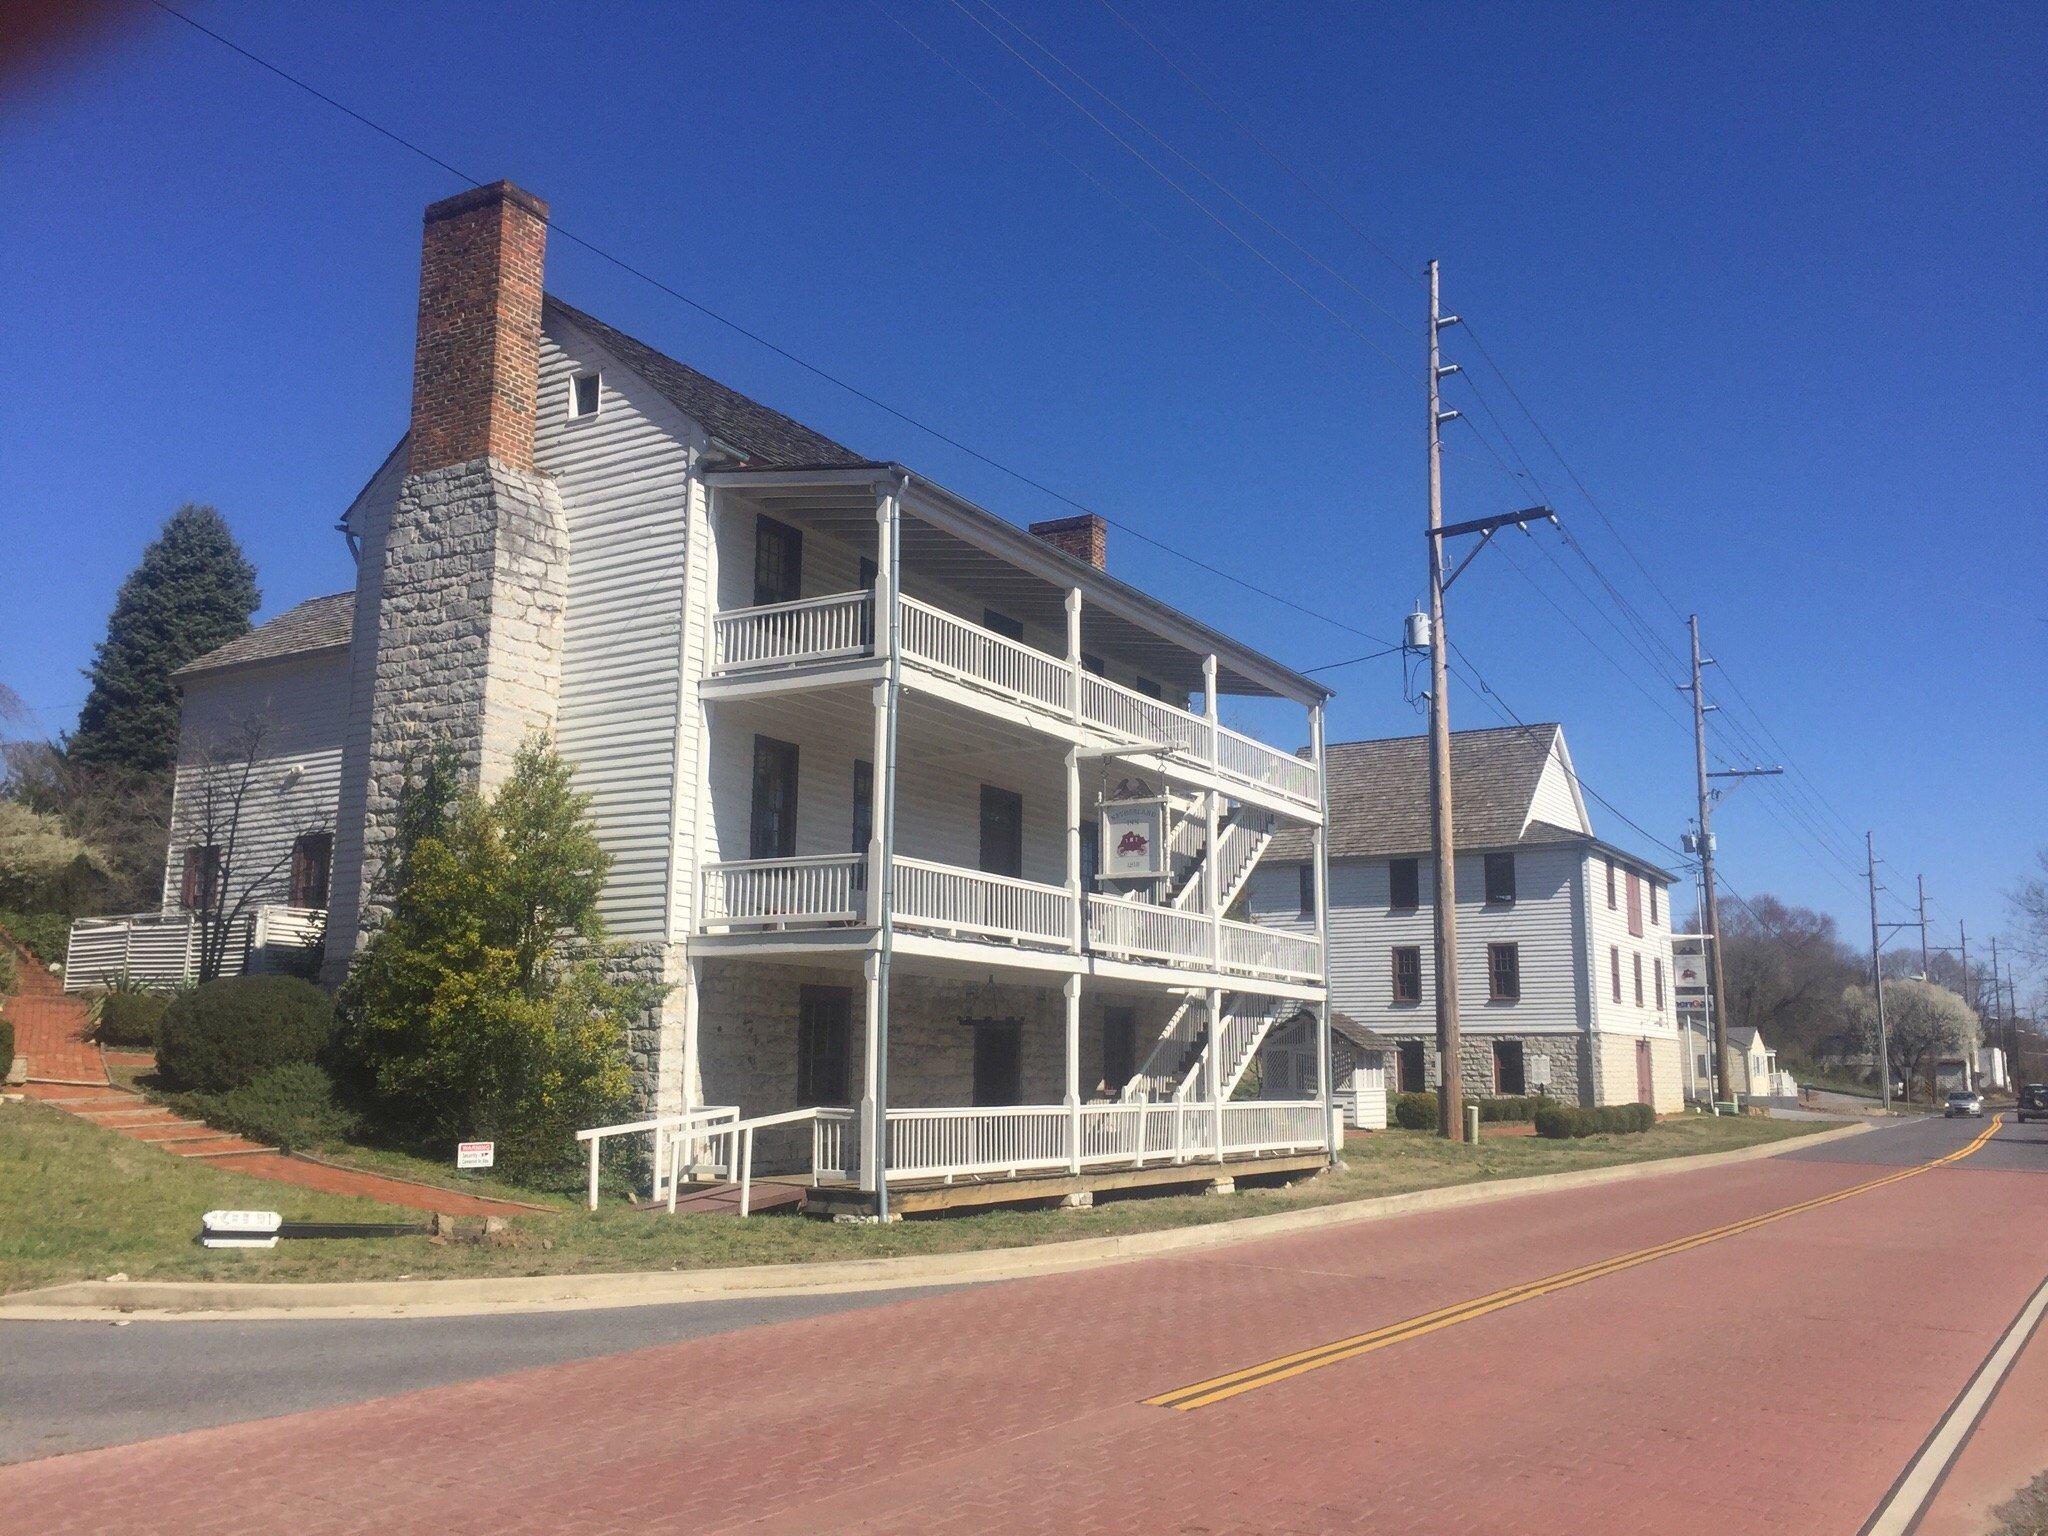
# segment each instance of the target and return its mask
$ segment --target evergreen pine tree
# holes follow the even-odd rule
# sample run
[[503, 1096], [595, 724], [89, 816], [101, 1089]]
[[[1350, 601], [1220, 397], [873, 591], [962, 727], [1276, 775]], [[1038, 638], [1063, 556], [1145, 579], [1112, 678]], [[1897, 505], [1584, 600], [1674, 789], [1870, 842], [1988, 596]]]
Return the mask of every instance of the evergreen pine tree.
[[171, 673], [198, 656], [248, 632], [260, 599], [254, 571], [216, 508], [188, 503], [172, 516], [120, 588], [107, 630], [87, 674], [92, 684], [66, 752], [81, 767], [158, 773], [175, 762], [179, 707]]

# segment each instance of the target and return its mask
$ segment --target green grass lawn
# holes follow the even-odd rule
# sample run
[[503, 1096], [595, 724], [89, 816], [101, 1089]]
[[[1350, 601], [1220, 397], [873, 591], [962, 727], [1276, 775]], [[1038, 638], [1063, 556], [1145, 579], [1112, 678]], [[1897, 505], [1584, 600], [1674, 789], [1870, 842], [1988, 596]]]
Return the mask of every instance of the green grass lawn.
[[[310, 1280], [686, 1269], [751, 1264], [882, 1257], [1026, 1245], [1200, 1224], [1421, 1189], [1725, 1150], [1812, 1132], [1820, 1125], [1742, 1117], [1673, 1119], [1641, 1134], [1555, 1142], [1526, 1137], [1489, 1138], [1476, 1148], [1442, 1142], [1427, 1133], [1394, 1131], [1351, 1138], [1346, 1168], [1281, 1188], [1247, 1189], [1232, 1197], [1185, 1195], [1122, 1199], [1084, 1211], [1005, 1211], [900, 1222], [886, 1228], [835, 1224], [791, 1216], [669, 1218], [644, 1214], [612, 1201], [593, 1214], [555, 1196], [503, 1189], [557, 1207], [553, 1213], [514, 1217], [506, 1246], [493, 1247], [425, 1238], [287, 1241], [274, 1251], [207, 1251], [195, 1243], [203, 1211], [220, 1207], [276, 1209], [288, 1220], [418, 1220], [417, 1213], [250, 1178], [170, 1156], [35, 1103], [0, 1105], [0, 1292], [124, 1271], [131, 1279], [208, 1278]], [[354, 1153], [368, 1165], [410, 1176], [422, 1166], [397, 1154]]]

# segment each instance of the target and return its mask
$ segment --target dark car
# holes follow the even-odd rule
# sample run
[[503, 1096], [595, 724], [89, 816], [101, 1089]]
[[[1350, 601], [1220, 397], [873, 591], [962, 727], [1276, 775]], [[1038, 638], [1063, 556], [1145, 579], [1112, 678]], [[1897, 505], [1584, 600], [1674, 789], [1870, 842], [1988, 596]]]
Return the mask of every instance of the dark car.
[[2019, 1093], [2017, 1104], [2017, 1118], [2020, 1123], [2025, 1123], [2031, 1119], [2048, 1120], [2048, 1084], [2027, 1084]]

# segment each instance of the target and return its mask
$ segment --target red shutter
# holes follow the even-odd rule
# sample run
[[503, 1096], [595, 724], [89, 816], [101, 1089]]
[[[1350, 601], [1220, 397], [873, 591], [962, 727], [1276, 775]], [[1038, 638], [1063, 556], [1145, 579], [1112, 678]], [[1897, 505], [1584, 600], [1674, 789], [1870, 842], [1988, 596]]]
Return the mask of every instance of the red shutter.
[[1633, 936], [1641, 936], [1643, 931], [1642, 882], [1639, 876], [1631, 870], [1626, 876], [1629, 933]]

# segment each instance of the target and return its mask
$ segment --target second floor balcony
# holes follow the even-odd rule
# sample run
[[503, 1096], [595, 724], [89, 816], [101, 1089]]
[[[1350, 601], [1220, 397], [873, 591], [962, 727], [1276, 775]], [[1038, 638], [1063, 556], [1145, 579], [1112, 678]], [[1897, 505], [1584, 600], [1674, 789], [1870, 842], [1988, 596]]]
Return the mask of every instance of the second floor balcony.
[[[1121, 897], [1089, 892], [900, 855], [892, 862], [893, 922], [897, 930], [941, 939], [962, 940], [1172, 972], [1197, 973], [1289, 988], [1317, 988], [1323, 977], [1323, 948], [1316, 937]], [[860, 929], [880, 922], [883, 890], [873, 856], [846, 854], [718, 862], [703, 867], [700, 929], [708, 934]]]

